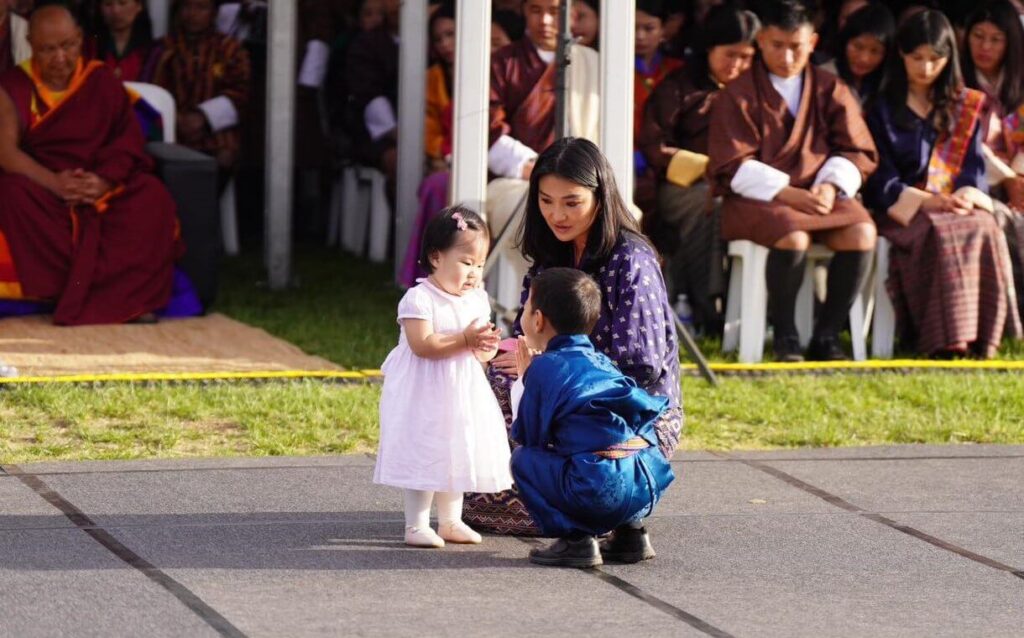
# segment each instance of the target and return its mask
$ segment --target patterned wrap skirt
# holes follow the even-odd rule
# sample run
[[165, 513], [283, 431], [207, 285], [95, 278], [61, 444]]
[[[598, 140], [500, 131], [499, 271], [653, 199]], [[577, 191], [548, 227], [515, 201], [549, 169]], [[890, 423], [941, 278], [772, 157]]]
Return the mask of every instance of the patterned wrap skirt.
[[893, 243], [887, 287], [894, 304], [903, 339], [923, 355], [934, 355], [967, 345], [975, 356], [990, 357], [994, 355], [1004, 334], [1020, 336], [1021, 323], [1016, 302], [1010, 254], [1005, 236], [993, 215], [980, 211], [966, 217], [952, 213], [920, 211], [906, 228], [883, 222], [879, 231]]
[[[515, 485], [510, 490], [488, 494], [466, 493], [463, 507], [463, 520], [477, 530], [500, 535], [525, 536], [540, 536], [541, 532], [529, 513]], [[655, 424], [655, 428], [661, 453], [670, 460], [678, 444], [683, 423], [683, 410], [677, 406], [664, 411]], [[513, 378], [490, 369], [488, 376], [505, 419], [507, 432], [511, 432], [512, 418], [510, 392]], [[514, 449], [518, 445], [509, 437], [510, 448]]]

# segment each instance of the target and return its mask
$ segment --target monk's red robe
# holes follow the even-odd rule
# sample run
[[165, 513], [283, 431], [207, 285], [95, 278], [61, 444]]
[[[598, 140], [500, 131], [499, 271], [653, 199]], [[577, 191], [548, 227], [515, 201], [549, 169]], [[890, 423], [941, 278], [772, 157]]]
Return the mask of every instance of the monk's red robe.
[[[12, 98], [19, 118], [20, 148], [43, 166], [55, 172], [79, 168], [98, 174], [114, 187], [98, 204], [70, 206], [50, 191], [20, 174], [0, 173], [0, 230], [7, 240], [15, 278], [23, 297], [55, 301], [54, 322], [69, 325], [124, 322], [165, 306], [171, 296], [174, 260], [183, 252], [174, 202], [166, 189], [152, 174], [153, 162], [144, 151], [142, 134], [125, 91], [111, 71], [97, 61], [80, 66], [64, 98], [56, 102], [34, 75], [30, 63], [0, 75], [0, 87]], [[0, 278], [6, 271], [0, 258]]]

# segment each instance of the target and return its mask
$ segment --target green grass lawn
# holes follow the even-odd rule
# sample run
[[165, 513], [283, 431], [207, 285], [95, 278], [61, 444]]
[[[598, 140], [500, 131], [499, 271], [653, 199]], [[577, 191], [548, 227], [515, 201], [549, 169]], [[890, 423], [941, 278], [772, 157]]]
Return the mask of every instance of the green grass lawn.
[[[44, 460], [260, 455], [305, 455], [373, 451], [377, 438], [378, 385], [341, 385], [312, 381], [255, 384], [54, 386], [15, 386], [0, 390], [0, 463], [20, 463]], [[687, 422], [682, 445], [690, 449], [718, 449], [861, 445], [895, 443], [1024, 443], [1024, 374], [930, 372], [907, 375], [895, 373], [745, 378], [723, 378], [718, 389], [693, 376], [682, 380]], [[270, 331], [308, 351], [354, 369], [377, 368], [398, 337], [393, 313], [401, 293], [390, 284], [390, 272], [321, 248], [300, 248], [295, 257], [296, 288], [279, 294], [267, 291], [258, 262], [251, 257], [227, 261], [217, 310]], [[712, 341], [702, 344], [712, 361], [729, 361]], [[1020, 344], [1009, 344], [1003, 352], [1005, 358], [1024, 358]]]

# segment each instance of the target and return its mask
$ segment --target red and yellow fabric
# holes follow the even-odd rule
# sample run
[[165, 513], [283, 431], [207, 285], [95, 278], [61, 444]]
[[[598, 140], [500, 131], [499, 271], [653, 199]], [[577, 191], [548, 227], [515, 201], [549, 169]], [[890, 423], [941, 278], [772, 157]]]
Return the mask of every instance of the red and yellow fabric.
[[954, 189], [954, 179], [959, 173], [970, 145], [973, 134], [979, 123], [985, 100], [984, 92], [971, 89], [964, 89], [957, 103], [954, 118], [955, 125], [953, 130], [936, 143], [929, 160], [926, 182], [923, 186], [925, 190], [935, 193], [952, 194]]

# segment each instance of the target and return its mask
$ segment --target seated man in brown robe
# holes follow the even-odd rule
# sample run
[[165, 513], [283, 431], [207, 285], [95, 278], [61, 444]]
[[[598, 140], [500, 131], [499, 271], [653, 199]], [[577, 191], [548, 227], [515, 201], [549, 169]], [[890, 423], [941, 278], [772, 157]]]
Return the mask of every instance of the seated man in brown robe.
[[[525, 37], [497, 51], [491, 61], [490, 115], [488, 165], [489, 171], [498, 178], [488, 183], [486, 215], [493, 237], [505, 229], [524, 205], [533, 163], [539, 154], [555, 140], [556, 77], [557, 73], [555, 62], [560, 0], [524, 0], [522, 4], [527, 28]], [[568, 87], [569, 135], [598, 142], [599, 88], [599, 61], [597, 53], [589, 47], [573, 44], [570, 63], [566, 74]], [[504, 252], [503, 258], [510, 267], [499, 269], [498, 301], [508, 308], [518, 307], [522, 279], [528, 267], [517, 249]], [[515, 232], [514, 224], [507, 232]]]
[[8, 247], [19, 291], [24, 298], [55, 301], [54, 321], [59, 324], [115, 323], [133, 320], [165, 306], [171, 296], [174, 259], [182, 253], [175, 204], [165, 187], [150, 173], [154, 163], [144, 152], [142, 134], [123, 86], [101, 62], [85, 62], [81, 56], [82, 34], [66, 7], [51, 5], [37, 10], [30, 20], [29, 35], [33, 57], [0, 76], [0, 221], [0, 235]]
[[762, 17], [764, 26], [757, 36], [760, 58], [747, 72], [725, 87], [712, 106], [708, 173], [716, 193], [723, 195], [722, 234], [725, 240], [750, 240], [771, 249], [767, 265], [767, 283], [776, 357], [784, 362], [803, 359], [794, 318], [797, 294], [804, 276], [806, 253], [812, 241], [822, 242], [836, 253], [829, 266], [826, 298], [816, 322], [807, 357], [819, 360], [846, 359], [837, 338], [868, 273], [877, 234], [869, 212], [855, 198], [865, 178], [876, 168], [878, 155], [856, 99], [837, 77], [807, 64], [818, 39], [806, 8], [791, 0], [770, 3]]

